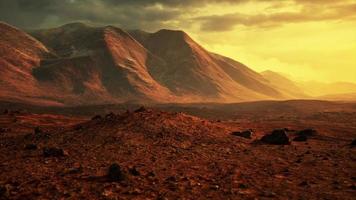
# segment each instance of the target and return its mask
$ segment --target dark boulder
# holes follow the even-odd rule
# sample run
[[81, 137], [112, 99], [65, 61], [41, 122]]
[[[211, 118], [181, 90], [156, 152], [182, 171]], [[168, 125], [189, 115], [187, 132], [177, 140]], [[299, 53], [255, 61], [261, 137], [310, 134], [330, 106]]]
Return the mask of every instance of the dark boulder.
[[101, 115], [96, 115], [90, 119], [93, 120], [93, 121], [102, 119]]
[[304, 136], [309, 137], [317, 135], [317, 131], [313, 129], [303, 129], [305, 130], [301, 130], [297, 132], [297, 135], [300, 136]]
[[356, 147], [356, 139], [354, 139], [351, 143], [350, 145], [353, 147]]
[[236, 131], [231, 133], [231, 135], [245, 138], [250, 139], [251, 139], [253, 132], [251, 130], [247, 130], [245, 131]]
[[147, 110], [144, 106], [143, 106], [142, 106], [133, 112], [137, 113], [144, 112]]
[[305, 130], [301, 130], [297, 132], [296, 131], [296, 135], [293, 140], [293, 141], [298, 142], [303, 142], [307, 141], [310, 137], [317, 135], [317, 131], [313, 129], [303, 129]]
[[105, 119], [110, 120], [115, 119], [116, 115], [112, 112], [111, 112], [105, 116]]
[[286, 145], [290, 144], [290, 142], [285, 130], [281, 129], [277, 129], [278, 130], [274, 130], [272, 133], [265, 135], [261, 138], [261, 142], [268, 144], [279, 145]]
[[124, 174], [121, 169], [121, 167], [116, 163], [113, 164], [109, 167], [107, 176], [109, 180], [110, 181], [115, 182], [119, 182], [124, 180], [125, 178]]
[[46, 147], [44, 148], [43, 149], [43, 155], [46, 157], [61, 157], [65, 156], [65, 151], [63, 149], [52, 147]]
[[293, 141], [298, 142], [304, 142], [308, 140], [308, 137], [304, 135], [300, 135], [296, 136], [293, 140]]
[[42, 133], [43, 132], [41, 128], [39, 127], [35, 127], [34, 129], [34, 133], [37, 135]]

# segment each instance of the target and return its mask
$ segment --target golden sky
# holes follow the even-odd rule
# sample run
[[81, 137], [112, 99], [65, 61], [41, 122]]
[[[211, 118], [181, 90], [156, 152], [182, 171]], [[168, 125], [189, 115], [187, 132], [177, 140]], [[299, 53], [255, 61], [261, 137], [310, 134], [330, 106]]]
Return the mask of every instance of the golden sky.
[[251, 2], [243, 4], [211, 5], [200, 10], [200, 14], [205, 16], [208, 12], [211, 17], [201, 17], [202, 25], [189, 27], [188, 32], [205, 47], [210, 50], [233, 58], [258, 71], [270, 70], [281, 72], [298, 80], [315, 80], [324, 82], [345, 81], [356, 82], [356, 1], [329, 1], [315, 0], [314, 3], [309, 3], [305, 0], [300, 2], [282, 1]]
[[126, 29], [140, 29], [152, 32], [163, 28], [184, 30], [207, 49], [233, 58], [258, 71], [271, 70], [283, 73], [300, 80], [314, 80], [327, 82], [340, 81], [356, 82], [356, 0], [50, 0], [0, 0], [0, 20], [22, 28], [42, 28], [53, 27], [76, 21], [80, 21], [98, 25], [113, 25]]

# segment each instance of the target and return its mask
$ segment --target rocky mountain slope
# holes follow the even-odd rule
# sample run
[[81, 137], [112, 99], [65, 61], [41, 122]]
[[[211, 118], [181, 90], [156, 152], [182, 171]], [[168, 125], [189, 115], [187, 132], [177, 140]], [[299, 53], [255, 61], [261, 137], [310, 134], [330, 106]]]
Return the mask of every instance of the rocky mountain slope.
[[74, 23], [51, 29], [29, 31], [30, 35], [12, 26], [1, 23], [0, 49], [2, 66], [0, 72], [1, 77], [3, 77], [1, 87], [1, 99], [22, 101], [40, 104], [63, 105], [101, 104], [129, 102], [228, 102], [249, 101], [267, 99], [284, 99], [297, 96], [291, 95], [277, 87], [263, 76], [244, 65], [229, 58], [209, 52], [182, 31], [166, 30], [161, 30], [155, 33], [148, 33], [141, 31], [125, 31], [114, 26], [94, 27], [79, 23]]

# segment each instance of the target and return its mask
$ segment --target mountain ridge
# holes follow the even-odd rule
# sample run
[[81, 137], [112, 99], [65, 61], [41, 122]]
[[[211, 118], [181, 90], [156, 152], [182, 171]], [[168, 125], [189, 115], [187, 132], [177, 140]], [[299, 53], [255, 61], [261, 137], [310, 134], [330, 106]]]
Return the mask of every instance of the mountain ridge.
[[[6, 69], [11, 68], [10, 64], [5, 64], [1, 70], [0, 75], [6, 79], [9, 87], [2, 88], [3, 98], [10, 98], [14, 96], [25, 101], [29, 98], [37, 99], [38, 102], [49, 101], [54, 104], [71, 105], [101, 104], [131, 102], [185, 103], [192, 102], [232, 102], [287, 99], [294, 96], [272, 84], [267, 78], [251, 69], [247, 66], [230, 58], [210, 52], [197, 43], [185, 31], [163, 29], [153, 33], [144, 32], [140, 30], [126, 31], [114, 26], [95, 27], [80, 23], [70, 23], [56, 28], [32, 30], [27, 33], [15, 27], [15, 35], [19, 40], [11, 40], [9, 45], [16, 46], [26, 41], [32, 41], [24, 46], [19, 46], [19, 49], [25, 51], [29, 48], [35, 48], [36, 55], [32, 56], [36, 58], [36, 62], [29, 64], [17, 64], [17, 68], [29, 68], [26, 75], [22, 82], [14, 82], [12, 76], [6, 75]], [[10, 88], [23, 87], [29, 79], [29, 92], [12, 94]], [[7, 63], [12, 59], [5, 56], [8, 51], [2, 44], [2, 62]], [[4, 32], [12, 26], [2, 23], [2, 31]], [[6, 41], [7, 37], [1, 36], [0, 41]]]

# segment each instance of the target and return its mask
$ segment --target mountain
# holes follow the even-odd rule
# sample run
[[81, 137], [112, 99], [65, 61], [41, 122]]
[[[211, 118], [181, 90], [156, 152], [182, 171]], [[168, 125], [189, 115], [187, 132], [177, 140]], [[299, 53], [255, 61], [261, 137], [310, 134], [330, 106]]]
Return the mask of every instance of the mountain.
[[286, 96], [292, 99], [304, 98], [309, 99], [331, 100], [334, 101], [356, 101], [356, 84], [348, 82], [342, 82], [326, 83], [314, 81], [309, 81], [303, 82], [293, 81], [278, 73], [273, 71], [268, 70], [260, 73], [265, 77], [263, 78], [267, 79], [273, 86], [273, 87], [277, 89]]
[[300, 88], [301, 88], [307, 93], [313, 96], [318, 96], [333, 95], [331, 96], [338, 95], [342, 96], [345, 94], [356, 93], [356, 84], [354, 83], [346, 82], [342, 82], [326, 83], [314, 81], [309, 81], [305, 82], [299, 82], [298, 84]]
[[276, 72], [268, 70], [261, 73], [273, 86], [275, 88], [276, 88], [289, 98], [293, 99], [298, 98], [307, 98], [310, 96], [306, 94], [305, 94], [303, 90], [293, 81]]
[[238, 62], [222, 56], [208, 52], [191, 38], [184, 31], [167, 30], [163, 29], [155, 33], [148, 33], [140, 31], [133, 31], [129, 33], [147, 49], [162, 60], [161, 65], [152, 68], [151, 74], [164, 85], [171, 90], [177, 93], [182, 94], [191, 93], [199, 96], [201, 95], [213, 98], [223, 98], [229, 101], [270, 98], [282, 98], [281, 94], [271, 86], [268, 83], [261, 75]]
[[54, 57], [45, 45], [44, 45], [28, 34], [10, 25], [0, 22], [0, 92], [0, 98], [3, 100], [13, 101], [20, 100], [24, 100], [32, 103], [33, 101], [50, 104], [56, 104], [56, 102], [52, 102], [48, 100], [37, 97], [41, 95], [41, 91], [38, 86], [36, 79], [32, 75], [32, 71], [40, 65], [41, 60], [42, 60]]
[[318, 98], [320, 99], [334, 101], [345, 101], [356, 102], [356, 93], [345, 93], [343, 94], [332, 94], [320, 96]]
[[1, 84], [1, 99], [9, 100], [26, 101], [39, 104], [72, 105], [117, 103], [130, 101], [139, 102], [228, 102], [249, 101], [267, 99], [285, 99], [290, 97], [260, 74], [250, 69], [241, 63], [226, 57], [207, 51], [184, 32], [173, 30], [162, 30], [152, 33], [136, 30], [127, 32], [114, 26], [94, 27], [81, 23], [73, 23], [50, 29], [32, 30], [27, 33], [9, 25], [1, 22], [0, 51], [0, 57], [1, 65], [0, 74], [3, 78]]

